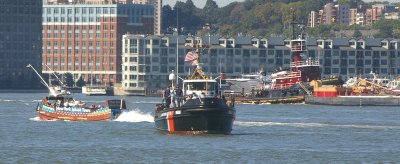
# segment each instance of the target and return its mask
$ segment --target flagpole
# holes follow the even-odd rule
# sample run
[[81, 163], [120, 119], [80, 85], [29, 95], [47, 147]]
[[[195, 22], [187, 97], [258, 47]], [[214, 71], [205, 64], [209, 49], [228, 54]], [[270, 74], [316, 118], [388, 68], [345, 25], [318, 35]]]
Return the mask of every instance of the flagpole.
[[177, 28], [176, 34], [177, 32], [176, 47], [176, 85], [180, 84], [179, 83], [178, 81], [179, 77], [178, 75], [179, 73], [179, 45], [178, 47], [179, 43], [179, 23], [178, 18], [179, 20], [178, 13], [179, 15], [178, 10], [179, 7], [178, 4], [176, 8], [177, 12], [177, 26], [176, 30]]

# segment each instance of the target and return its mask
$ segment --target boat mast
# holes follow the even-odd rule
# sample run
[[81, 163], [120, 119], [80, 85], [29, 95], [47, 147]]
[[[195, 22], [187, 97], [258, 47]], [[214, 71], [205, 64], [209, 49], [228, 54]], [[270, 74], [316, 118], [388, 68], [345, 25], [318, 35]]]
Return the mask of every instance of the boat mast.
[[29, 67], [34, 70], [34, 71], [39, 77], [48, 89], [50, 89], [49, 84], [48, 86], [48, 82], [47, 84], [46, 82], [43, 78], [31, 64], [29, 64], [25, 67], [28, 67], [29, 69]]
[[178, 11], [179, 7], [178, 6], [176, 7], [177, 13], [177, 28], [176, 32], [177, 36], [176, 43], [176, 85], [180, 84], [179, 83], [178, 80], [179, 82], [179, 75], [178, 77], [179, 71], [179, 16], [178, 18], [179, 14]]
[[[295, 14], [293, 8], [292, 9], [292, 23], [291, 21], [292, 29], [292, 36], [290, 42], [290, 46], [292, 54], [292, 62], [290, 67], [292, 67], [292, 71], [299, 71], [298, 65], [302, 65], [302, 54], [306, 52], [307, 50], [306, 45], [306, 41], [304, 29], [305, 28], [303, 24], [301, 23], [295, 22]], [[298, 36], [295, 29], [295, 25], [297, 25], [299, 26], [301, 31], [299, 35]]]
[[91, 64], [90, 70], [91, 78], [90, 76], [91, 82], [91, 86], [93, 86], [93, 65], [94, 67], [93, 62], [94, 62], [92, 58], [92, 54], [90, 54], [90, 58], [89, 61], [90, 61], [92, 65]]
[[46, 63], [45, 65], [51, 72], [52, 70], [52, 73], [63, 86], [64, 86], [64, 84], [60, 78], [55, 74], [55, 70], [54, 72]]

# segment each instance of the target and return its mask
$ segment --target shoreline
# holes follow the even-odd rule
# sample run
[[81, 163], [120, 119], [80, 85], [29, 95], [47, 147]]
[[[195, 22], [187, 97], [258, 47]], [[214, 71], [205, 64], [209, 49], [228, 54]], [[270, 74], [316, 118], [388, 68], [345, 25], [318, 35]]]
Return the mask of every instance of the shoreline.
[[[49, 92], [48, 89], [0, 89], [0, 93], [47, 93]], [[81, 89], [80, 88], [78, 89], [70, 89], [68, 90], [72, 92], [70, 93], [81, 93]]]
[[0, 90], [0, 93], [47, 93], [48, 91], [49, 90], [44, 90], [36, 89], [34, 90]]

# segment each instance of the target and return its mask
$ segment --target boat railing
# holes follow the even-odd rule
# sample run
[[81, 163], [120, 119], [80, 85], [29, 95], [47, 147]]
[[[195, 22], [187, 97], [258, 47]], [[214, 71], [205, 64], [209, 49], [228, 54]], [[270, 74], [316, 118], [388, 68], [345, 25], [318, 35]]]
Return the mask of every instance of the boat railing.
[[301, 72], [300, 71], [298, 72], [293, 72], [282, 74], [278, 74], [273, 78], [280, 78], [295, 77], [300, 77], [301, 76]]
[[292, 52], [301, 51], [306, 51], [306, 46], [304, 45], [292, 45], [291, 50]]
[[297, 83], [286, 83], [284, 84], [277, 84], [271, 85], [271, 89], [286, 89], [296, 84]]
[[317, 60], [312, 60], [311, 59], [304, 61], [300, 61], [292, 62], [290, 63], [290, 67], [306, 66], [320, 66], [320, 62]]

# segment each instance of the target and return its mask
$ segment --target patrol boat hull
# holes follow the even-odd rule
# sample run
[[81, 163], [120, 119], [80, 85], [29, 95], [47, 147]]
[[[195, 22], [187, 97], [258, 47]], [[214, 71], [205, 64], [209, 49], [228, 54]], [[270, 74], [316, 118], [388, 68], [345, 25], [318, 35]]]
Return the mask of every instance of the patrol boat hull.
[[177, 134], [230, 134], [232, 130], [233, 123], [235, 119], [236, 112], [233, 107], [228, 106], [223, 99], [215, 98], [200, 98], [198, 99], [189, 99], [182, 107], [174, 108], [167, 108], [160, 104], [157, 107], [155, 117], [155, 124], [157, 129], [165, 132]]

